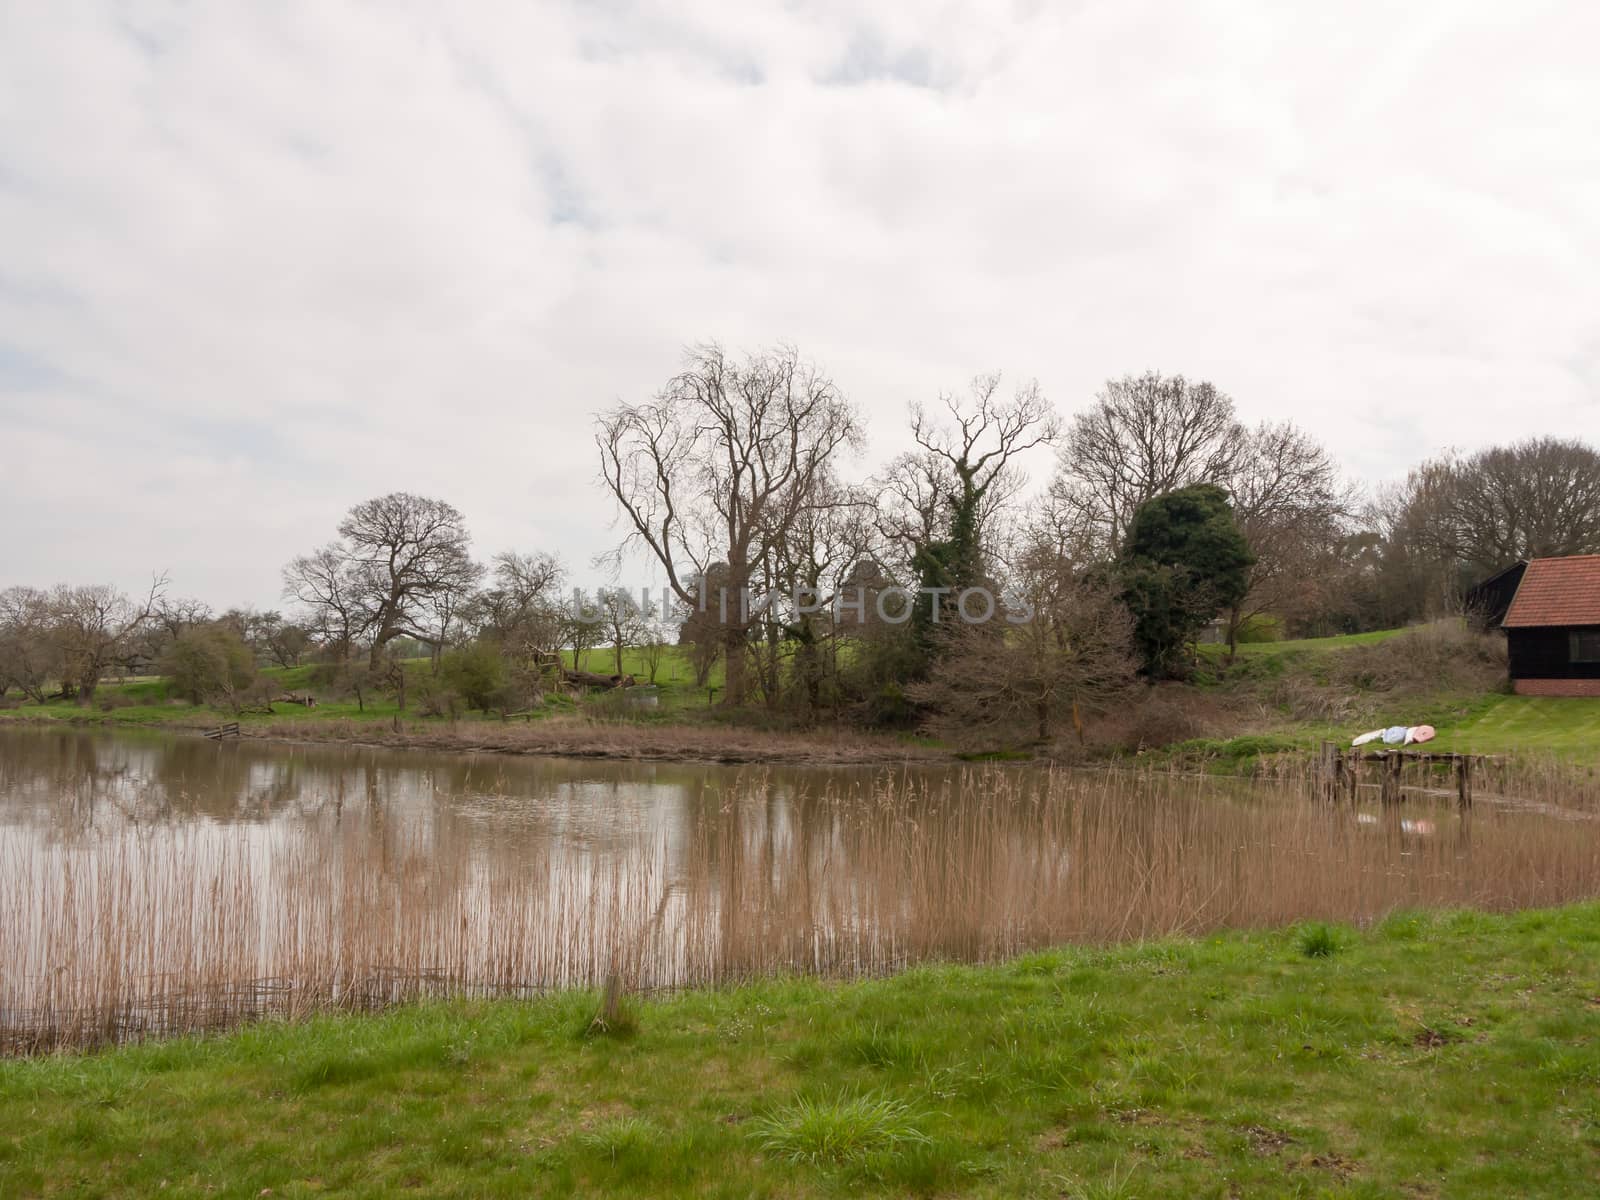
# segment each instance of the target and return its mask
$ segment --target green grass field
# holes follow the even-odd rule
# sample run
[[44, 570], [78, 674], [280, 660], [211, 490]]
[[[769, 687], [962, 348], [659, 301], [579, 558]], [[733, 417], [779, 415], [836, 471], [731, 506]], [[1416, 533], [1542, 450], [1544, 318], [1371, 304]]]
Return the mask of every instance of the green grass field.
[[[1364, 730], [1398, 724], [1432, 724], [1439, 731], [1433, 749], [1491, 754], [1546, 753], [1600, 761], [1600, 699], [1526, 697], [1499, 691], [1462, 692], [1445, 689], [1409, 694], [1367, 693], [1375, 701], [1373, 714], [1348, 722], [1263, 720], [1261, 730], [1232, 738], [1198, 740], [1187, 748], [1229, 759], [1244, 759], [1281, 750], [1311, 750], [1324, 739], [1345, 743]], [[1249, 688], [1293, 675], [1323, 683], [1336, 654], [1343, 650], [1385, 642], [1409, 632], [1397, 629], [1330, 638], [1244, 644], [1239, 647], [1239, 660], [1225, 669], [1226, 647], [1201, 646], [1202, 688], [1223, 693], [1228, 687]]]
[[1498, 695], [1480, 700], [1469, 717], [1441, 729], [1435, 744], [1441, 749], [1485, 753], [1503, 753], [1523, 748], [1600, 758], [1600, 698], [1556, 698]]
[[[1237, 649], [1240, 655], [1276, 655], [1309, 652], [1316, 653], [1333, 651], [1354, 646], [1378, 643], [1403, 633], [1404, 629], [1389, 629], [1356, 634], [1320, 638], [1240, 643]], [[1217, 644], [1204, 644], [1198, 647], [1202, 655], [1211, 659], [1218, 659], [1227, 655], [1227, 646]]]
[[931, 967], [856, 985], [779, 981], [637, 1003], [626, 1035], [585, 1036], [595, 997], [428, 1006], [74, 1056], [0, 1063], [0, 1196], [516, 1196], [762, 1197], [960, 1195], [987, 1197], [1303, 1196], [1516, 1197], [1591, 1195], [1600, 1172], [1600, 904], [1512, 915], [1395, 915], [1369, 932], [1315, 927], [1102, 950], [1062, 949], [991, 968]]
[[[402, 714], [394, 694], [367, 692], [360, 703], [351, 695], [312, 683], [313, 666], [263, 668], [262, 674], [275, 681], [285, 692], [316, 694], [319, 703], [312, 709], [284, 703], [275, 704], [273, 713], [251, 712], [237, 714], [213, 705], [193, 705], [171, 695], [167, 682], [159, 676], [101, 683], [94, 704], [87, 707], [63, 700], [42, 705], [29, 702], [9, 711], [33, 719], [91, 720], [123, 725], [164, 725], [209, 726], [235, 720], [260, 726], [284, 716], [299, 720], [350, 721], [391, 721]], [[695, 683], [693, 668], [686, 653], [678, 647], [666, 647], [657, 667], [659, 707], [638, 712], [639, 719], [668, 719], [689, 709], [708, 708], [714, 696]], [[433, 671], [429, 659], [409, 659], [404, 662], [410, 697], [405, 719], [418, 719], [416, 699]], [[587, 650], [582, 657], [581, 668], [606, 675], [615, 671], [615, 657], [609, 648]], [[624, 673], [633, 673], [641, 685], [648, 681], [648, 668], [642, 651], [626, 649], [623, 656]], [[708, 687], [721, 688], [723, 678], [720, 663], [708, 677]], [[551, 712], [573, 711], [571, 702], [553, 706]], [[569, 667], [574, 662], [571, 650], [564, 654]]]

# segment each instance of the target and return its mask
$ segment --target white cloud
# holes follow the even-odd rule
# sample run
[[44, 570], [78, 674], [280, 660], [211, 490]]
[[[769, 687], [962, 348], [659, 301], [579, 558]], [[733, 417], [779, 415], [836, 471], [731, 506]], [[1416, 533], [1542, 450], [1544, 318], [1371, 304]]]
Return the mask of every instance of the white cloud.
[[875, 457], [902, 444], [904, 405], [995, 367], [1039, 378], [1064, 412], [1086, 404], [1104, 377], [1152, 367], [1212, 378], [1249, 417], [1292, 416], [1329, 442], [1358, 475], [1385, 478], [1444, 445], [1470, 447], [1525, 432], [1600, 433], [1600, 152], [1600, 84], [1591, 68], [1600, 12], [1589, 5], [1316, 5], [696, 3], [681, 5], [59, 5], [0, 5], [0, 403], [8, 499], [0, 583], [109, 578], [134, 585], [153, 567], [218, 603], [273, 601], [281, 561], [326, 537], [347, 505], [391, 487], [440, 494], [466, 511], [481, 546], [555, 549], [579, 570], [612, 536], [588, 438], [594, 411], [659, 385], [687, 342], [714, 336], [736, 346], [790, 339], [829, 368], [869, 416]]

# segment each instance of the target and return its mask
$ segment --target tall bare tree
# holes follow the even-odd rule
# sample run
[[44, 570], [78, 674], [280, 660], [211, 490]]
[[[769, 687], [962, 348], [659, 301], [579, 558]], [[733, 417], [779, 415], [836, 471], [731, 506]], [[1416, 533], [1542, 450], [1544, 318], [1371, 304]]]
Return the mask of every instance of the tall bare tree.
[[945, 537], [950, 548], [947, 565], [951, 586], [974, 584], [984, 578], [984, 524], [1024, 483], [1015, 463], [1018, 456], [1038, 445], [1052, 443], [1059, 434], [1061, 421], [1035, 381], [1024, 382], [1009, 399], [1001, 396], [999, 373], [976, 376], [965, 401], [949, 393], [939, 398], [943, 413], [931, 412], [919, 404], [911, 408], [911, 431], [931, 470], [929, 487], [946, 522]]
[[533, 662], [538, 654], [556, 650], [562, 643], [560, 591], [566, 572], [557, 556], [541, 553], [504, 552], [493, 557], [490, 583], [477, 594], [466, 619], [478, 636], [491, 638], [513, 662], [525, 665]]
[[1148, 372], [1107, 382], [1092, 407], [1074, 417], [1059, 459], [1059, 474], [1051, 490], [1057, 503], [1080, 514], [1080, 523], [1095, 530], [1109, 555], [1118, 553], [1137, 509], [1149, 499], [1192, 483], [1225, 481], [1235, 474], [1249, 438], [1235, 416], [1233, 401], [1208, 382], [1191, 382], [1184, 377]]
[[761, 575], [781, 532], [817, 502], [818, 486], [835, 455], [860, 437], [855, 412], [831, 380], [789, 345], [735, 359], [710, 342], [689, 350], [684, 368], [651, 401], [619, 407], [601, 417], [596, 437], [603, 480], [620, 508], [626, 534], [612, 561], [620, 563], [627, 550], [641, 546], [663, 566], [669, 587], [684, 604], [699, 604], [694, 584], [717, 562], [722, 563], [726, 596], [706, 597], [716, 612], [722, 633], [729, 705], [743, 704], [748, 693], [745, 653], [754, 614], [748, 597], [771, 584]]
[[283, 597], [301, 604], [304, 622], [318, 642], [340, 662], [346, 661], [355, 642], [362, 633], [366, 619], [359, 578], [349, 567], [346, 549], [337, 543], [332, 543], [293, 560], [283, 570]]
[[1413, 472], [1397, 498], [1401, 511], [1393, 514], [1398, 530], [1420, 549], [1459, 563], [1468, 576], [1487, 574], [1520, 559], [1600, 552], [1600, 452], [1580, 440], [1544, 437], [1486, 449], [1466, 457], [1450, 454], [1423, 463]]
[[1357, 504], [1355, 492], [1341, 481], [1337, 465], [1322, 445], [1290, 422], [1263, 423], [1249, 433], [1232, 475], [1220, 481], [1230, 493], [1236, 521], [1255, 558], [1245, 596], [1227, 612], [1227, 642], [1232, 653], [1243, 625], [1254, 617], [1269, 613], [1286, 618], [1307, 614], [1323, 602], [1325, 590], [1337, 573], [1335, 567]]
[[58, 586], [49, 593], [47, 602], [52, 637], [58, 648], [63, 690], [84, 705], [91, 703], [100, 680], [131, 650], [135, 640], [154, 618], [167, 586], [166, 575], [156, 576], [143, 600], [135, 600], [111, 585]]
[[313, 554], [291, 562], [284, 572], [285, 594], [301, 601], [346, 650], [354, 636], [364, 636], [370, 643], [370, 668], [377, 669], [385, 646], [397, 638], [409, 637], [437, 648], [447, 635], [451, 619], [482, 573], [469, 555], [470, 539], [460, 513], [448, 503], [399, 491], [355, 505], [337, 528], [341, 538]]
[[[875, 527], [876, 499], [867, 489], [847, 487], [830, 478], [819, 485], [818, 502], [781, 532], [775, 546], [775, 573], [780, 601], [769, 614], [767, 647], [760, 658], [763, 690], [774, 705], [779, 698], [781, 652], [787, 647], [792, 659], [790, 674], [799, 706], [814, 714], [830, 699], [836, 699], [840, 633], [860, 634], [866, 594], [843, 596], [839, 594], [852, 565], [873, 554], [881, 540]], [[834, 615], [839, 601], [849, 601], [853, 618], [842, 625]]]
[[48, 685], [60, 675], [59, 649], [52, 635], [52, 621], [49, 595], [39, 589], [17, 586], [0, 591], [0, 696], [14, 686], [28, 698], [38, 703], [46, 702]]

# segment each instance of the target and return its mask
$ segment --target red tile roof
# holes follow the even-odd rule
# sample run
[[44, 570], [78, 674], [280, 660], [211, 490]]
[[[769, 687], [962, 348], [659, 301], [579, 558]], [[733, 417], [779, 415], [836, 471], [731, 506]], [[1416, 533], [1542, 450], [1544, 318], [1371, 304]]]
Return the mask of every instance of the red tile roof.
[[1504, 627], [1534, 627], [1600, 625], [1600, 554], [1537, 559], [1530, 562], [1512, 603], [1502, 623]]

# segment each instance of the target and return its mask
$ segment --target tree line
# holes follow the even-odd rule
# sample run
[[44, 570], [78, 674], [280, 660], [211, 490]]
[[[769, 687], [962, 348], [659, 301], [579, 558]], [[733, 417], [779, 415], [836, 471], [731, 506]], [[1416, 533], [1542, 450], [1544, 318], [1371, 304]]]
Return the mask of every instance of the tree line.
[[[551, 684], [551, 660], [604, 647], [616, 678], [635, 660], [653, 677], [668, 644], [679, 643], [702, 685], [721, 667], [723, 704], [792, 714], [1047, 736], [1107, 703], [1135, 677], [1182, 677], [1207, 626], [1231, 647], [1266, 630], [1299, 637], [1387, 628], [1450, 610], [1470, 583], [1518, 558], [1600, 551], [1600, 453], [1576, 439], [1543, 438], [1421, 461], [1404, 482], [1369, 494], [1343, 475], [1325, 448], [1291, 421], [1243, 423], [1230, 396], [1209, 382], [1150, 372], [1109, 381], [1087, 406], [1064, 420], [1036, 384], [987, 375], [906, 414], [912, 449], [866, 479], [845, 472], [867, 435], [859, 411], [828, 374], [789, 345], [737, 356], [712, 343], [696, 347], [656, 395], [603, 412], [595, 426], [600, 480], [623, 534], [606, 559], [618, 580], [642, 558], [665, 577], [664, 595], [651, 599], [624, 585], [569, 595], [565, 566], [549, 553], [506, 551], [479, 562], [462, 513], [441, 500], [398, 492], [355, 505], [326, 542], [284, 566], [284, 610], [212, 613], [200, 602], [171, 600], [164, 578], [138, 599], [105, 587], [11, 588], [0, 594], [0, 694], [90, 699], [110, 671], [160, 667], [199, 695], [243, 703], [271, 692], [254, 668], [314, 660], [346, 689], [406, 689], [401, 658], [428, 655], [444, 690], [480, 709], [531, 706]], [[1055, 450], [1051, 477], [1031, 487], [1020, 457], [1042, 446]], [[968, 619], [987, 601], [990, 620]]]

